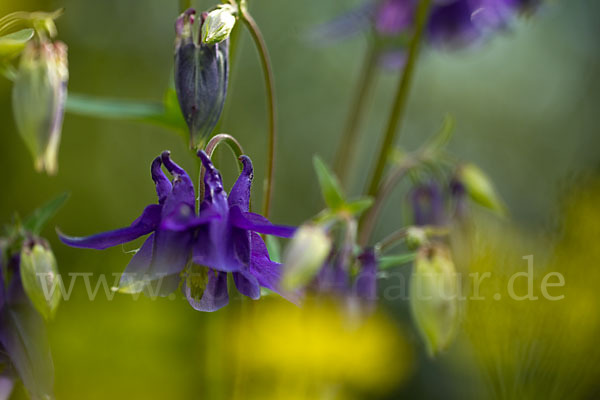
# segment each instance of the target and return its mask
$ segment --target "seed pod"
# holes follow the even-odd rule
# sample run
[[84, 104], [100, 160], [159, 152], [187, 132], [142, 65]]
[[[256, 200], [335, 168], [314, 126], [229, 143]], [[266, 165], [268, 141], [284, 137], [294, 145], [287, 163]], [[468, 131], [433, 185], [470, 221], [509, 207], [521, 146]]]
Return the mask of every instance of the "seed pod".
[[194, 148], [200, 146], [210, 136], [220, 117], [225, 103], [228, 79], [228, 39], [214, 44], [206, 44], [194, 39], [194, 9], [189, 9], [176, 20], [175, 67], [175, 86], [181, 110], [190, 132], [190, 146]]
[[67, 92], [68, 72], [67, 47], [63, 42], [33, 41], [28, 42], [22, 54], [13, 89], [13, 108], [16, 124], [19, 131], [35, 160], [35, 167], [39, 172], [45, 171], [49, 174], [56, 174], [58, 167], [57, 159]]
[[298, 228], [285, 252], [283, 259], [284, 269], [282, 284], [285, 290], [294, 290], [303, 285], [307, 284], [317, 273], [329, 254], [332, 245], [331, 240], [322, 227], [316, 225], [306, 224]]
[[459, 294], [459, 287], [455, 268], [448, 249], [444, 245], [436, 244], [422, 247], [418, 253], [410, 283], [410, 296], [411, 308], [414, 320], [431, 356], [434, 356], [449, 346], [455, 335], [460, 321], [458, 300]]

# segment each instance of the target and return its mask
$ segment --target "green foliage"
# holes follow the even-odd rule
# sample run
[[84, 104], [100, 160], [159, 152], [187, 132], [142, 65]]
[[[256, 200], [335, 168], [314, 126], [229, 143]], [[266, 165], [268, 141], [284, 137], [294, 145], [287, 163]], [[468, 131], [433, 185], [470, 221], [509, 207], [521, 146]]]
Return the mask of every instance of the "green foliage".
[[69, 198], [70, 194], [66, 192], [56, 197], [37, 209], [23, 221], [23, 228], [28, 231], [36, 235], [39, 235], [49, 220], [53, 217]]
[[23, 287], [36, 310], [47, 320], [52, 319], [60, 302], [61, 294], [59, 290], [53, 290], [56, 286], [56, 281], [58, 278], [58, 270], [56, 260], [51, 250], [44, 245], [35, 243], [32, 247], [25, 245], [21, 252], [20, 274]]

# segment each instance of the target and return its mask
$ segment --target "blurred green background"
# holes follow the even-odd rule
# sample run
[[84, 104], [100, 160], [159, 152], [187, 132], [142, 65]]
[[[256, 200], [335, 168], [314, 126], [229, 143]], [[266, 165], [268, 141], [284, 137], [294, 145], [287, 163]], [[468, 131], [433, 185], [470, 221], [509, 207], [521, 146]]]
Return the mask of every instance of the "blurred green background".
[[[479, 48], [451, 53], [427, 51], [420, 62], [400, 143], [411, 150], [436, 131], [445, 113], [451, 113], [458, 123], [450, 149], [461, 158], [477, 163], [493, 178], [519, 224], [536, 227], [551, 224], [559, 192], [572, 174], [599, 167], [598, 108], [600, 104], [599, 2], [592, 0], [551, 1], [534, 17], [519, 20], [512, 31], [498, 36]], [[58, 399], [151, 398], [197, 398], [201, 376], [211, 369], [205, 358], [210, 339], [206, 327], [220, 316], [195, 312], [183, 301], [133, 299], [117, 295], [113, 301], [87, 299], [84, 284], [79, 280], [72, 299], [63, 303], [50, 329], [56, 372], [56, 390]], [[196, 176], [197, 165], [179, 136], [161, 128], [133, 122], [95, 119], [66, 114], [59, 159], [59, 175], [51, 178], [34, 172], [31, 157], [18, 135], [12, 117], [9, 80], [0, 81], [0, 168], [3, 172], [0, 202], [0, 221], [9, 221], [16, 211], [23, 215], [62, 191], [71, 191], [72, 197], [53, 222], [67, 234], [83, 235], [127, 225], [156, 197], [149, 170], [151, 160], [163, 150], [170, 149], [175, 160]], [[306, 39], [309, 30], [359, 2], [346, 0], [250, 0], [250, 8], [265, 35], [275, 69], [280, 131], [272, 221], [297, 225], [323, 208], [310, 161], [315, 152], [330, 160], [344, 122], [366, 46], [361, 35], [328, 47], [315, 46]], [[64, 6], [67, 12], [57, 21], [59, 39], [69, 44], [70, 92], [127, 99], [160, 100], [171, 78], [175, 18], [179, 8], [176, 0], [67, 0], [57, 1], [1, 0], [0, 16], [16, 10], [52, 10]], [[222, 130], [237, 137], [255, 164], [254, 204], [260, 204], [264, 168], [266, 116], [262, 76], [252, 43], [244, 32], [233, 73]], [[435, 364], [419, 355], [412, 379], [397, 393], [411, 397], [436, 398], [477, 398], [478, 382], [468, 361], [452, 357]], [[396, 74], [383, 71], [365, 121], [351, 194], [360, 194], [390, 107]], [[137, 244], [100, 251], [70, 249], [60, 244], [51, 225], [45, 232], [59, 261], [60, 272], [121, 273]], [[379, 238], [402, 223], [401, 193], [388, 202], [386, 216], [377, 231]], [[387, 305], [402, 325], [406, 306], [400, 303]], [[233, 163], [222, 157], [226, 183], [235, 179]], [[214, 5], [206, 0], [192, 3], [198, 10]], [[409, 340], [420, 350], [419, 338], [409, 331]]]

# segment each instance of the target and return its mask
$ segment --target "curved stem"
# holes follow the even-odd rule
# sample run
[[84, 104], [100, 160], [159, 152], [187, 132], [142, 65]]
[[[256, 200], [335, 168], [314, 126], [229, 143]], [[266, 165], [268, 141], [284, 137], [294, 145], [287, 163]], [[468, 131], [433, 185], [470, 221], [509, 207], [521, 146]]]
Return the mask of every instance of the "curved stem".
[[367, 50], [363, 68], [359, 80], [354, 99], [351, 105], [346, 124], [338, 145], [335, 157], [334, 166], [334, 170], [343, 187], [347, 188], [349, 173], [351, 169], [351, 162], [356, 152], [357, 139], [364, 109], [371, 85], [375, 76], [377, 61], [377, 56], [378, 50], [375, 42], [371, 41]]
[[262, 212], [263, 216], [267, 218], [269, 217], [274, 181], [275, 148], [276, 144], [276, 104], [273, 72], [266, 44], [258, 26], [250, 14], [242, 7], [241, 18], [245, 25], [248, 29], [256, 46], [261, 62], [266, 87], [267, 103], [269, 115], [269, 130], [267, 156], [267, 170], [265, 182]]
[[[397, 132], [405, 112], [411, 84], [423, 34], [426, 24], [430, 8], [431, 0], [420, 0], [416, 13], [416, 22], [415, 31], [410, 46], [405, 67], [402, 72], [397, 89], [395, 98], [391, 113], [388, 122], [384, 139], [380, 147], [377, 159], [377, 163], [369, 184], [367, 194], [374, 197], [377, 195], [387, 162], [388, 156], [388, 152], [392, 149], [397, 137]], [[368, 220], [373, 219], [370, 213], [366, 213], [361, 220], [363, 226]], [[371, 232], [361, 233], [361, 237], [366, 241]], [[369, 221], [368, 223], [374, 225], [376, 221]]]
[[[221, 134], [215, 135], [207, 144], [204, 150], [211, 159], [217, 147], [221, 144], [227, 144], [235, 156], [238, 161], [238, 167], [241, 173], [243, 166], [239, 160], [239, 158], [245, 153], [240, 143], [232, 136], [222, 132]], [[204, 196], [204, 189], [203, 180], [204, 182], [205, 169], [200, 162], [198, 182], [198, 191], [197, 212], [199, 213], [200, 204]]]

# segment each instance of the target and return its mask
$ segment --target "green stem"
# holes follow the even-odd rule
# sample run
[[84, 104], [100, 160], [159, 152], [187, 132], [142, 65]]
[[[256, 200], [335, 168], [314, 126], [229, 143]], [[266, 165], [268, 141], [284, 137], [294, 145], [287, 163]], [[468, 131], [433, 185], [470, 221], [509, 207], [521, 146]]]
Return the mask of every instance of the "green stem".
[[[232, 136], [228, 134], [222, 133], [212, 137], [210, 141], [207, 144], [204, 150], [210, 159], [212, 158], [215, 150], [221, 144], [227, 144], [238, 161], [238, 167], [241, 173], [243, 167], [239, 159], [244, 153], [244, 151], [240, 143]], [[198, 193], [197, 212], [199, 213], [200, 204], [204, 196], [204, 181], [205, 169], [201, 163], [200, 163], [198, 179]]]
[[431, 0], [421, 0], [417, 9], [415, 33], [411, 42], [405, 67], [403, 68], [397, 89], [395, 98], [391, 113], [388, 121], [384, 139], [380, 147], [376, 166], [369, 185], [368, 192], [369, 195], [375, 195], [378, 189], [386, 165], [388, 152], [392, 147], [397, 137], [398, 129], [405, 113], [407, 101], [408, 97], [420, 46], [422, 34], [423, 33]]
[[274, 166], [275, 160], [276, 134], [276, 106], [274, 82], [274, 76], [266, 44], [262, 34], [258, 26], [250, 14], [242, 7], [241, 18], [245, 25], [248, 29], [255, 44], [261, 61], [266, 89], [268, 111], [269, 113], [269, 129], [267, 153], [267, 170], [265, 182], [262, 212], [263, 216], [269, 218], [274, 181], [274, 174], [275, 170]]
[[[398, 85], [392, 110], [388, 121], [385, 135], [380, 147], [377, 159], [377, 163], [369, 183], [367, 194], [374, 197], [377, 195], [387, 162], [388, 152], [392, 149], [397, 137], [398, 129], [405, 114], [408, 97], [410, 92], [410, 88], [419, 52], [421, 41], [426, 24], [430, 8], [431, 0], [421, 0], [417, 8], [415, 21], [416, 21], [415, 31], [411, 41], [407, 58], [406, 64], [402, 71]], [[361, 221], [364, 223], [368, 212]]]
[[375, 43], [371, 42], [367, 51], [363, 68], [361, 73], [353, 102], [352, 102], [345, 127], [338, 145], [334, 163], [334, 170], [343, 187], [347, 188], [349, 173], [351, 169], [351, 162], [354, 158], [356, 151], [357, 139], [365, 105], [375, 74], [377, 63], [377, 57], [378, 51]]

